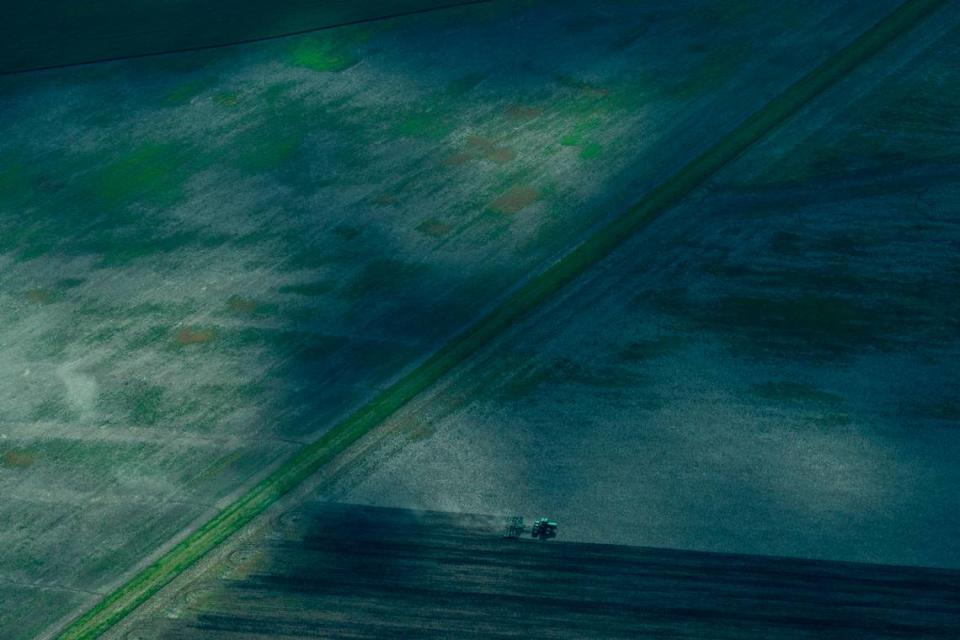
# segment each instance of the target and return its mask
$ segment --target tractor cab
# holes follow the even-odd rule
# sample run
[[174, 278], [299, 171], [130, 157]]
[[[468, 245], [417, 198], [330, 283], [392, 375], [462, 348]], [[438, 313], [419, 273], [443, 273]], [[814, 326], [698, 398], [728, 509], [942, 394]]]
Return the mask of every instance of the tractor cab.
[[531, 533], [532, 537], [542, 540], [547, 540], [556, 537], [558, 526], [556, 522], [548, 519], [549, 518], [540, 518], [535, 521], [532, 527]]
[[[556, 537], [558, 526], [556, 522], [546, 518], [539, 518], [534, 523], [530, 531], [532, 537], [542, 540], [547, 540]], [[527, 530], [522, 517], [517, 516], [510, 519], [503, 532], [503, 538], [508, 539], [519, 539]]]

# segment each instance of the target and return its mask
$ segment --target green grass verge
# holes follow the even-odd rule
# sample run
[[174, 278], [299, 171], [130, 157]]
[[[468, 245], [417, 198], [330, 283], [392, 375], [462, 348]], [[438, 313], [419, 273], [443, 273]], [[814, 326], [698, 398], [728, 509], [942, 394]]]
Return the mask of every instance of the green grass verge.
[[448, 372], [615, 249], [623, 241], [671, 207], [725, 165], [899, 35], [914, 26], [946, 0], [909, 0], [820, 66], [814, 69], [647, 195], [623, 215], [614, 220], [510, 296], [501, 305], [313, 443], [305, 447], [255, 487], [77, 619], [59, 635], [59, 640], [88, 640], [98, 637], [215, 547], [353, 443], [381, 423]]

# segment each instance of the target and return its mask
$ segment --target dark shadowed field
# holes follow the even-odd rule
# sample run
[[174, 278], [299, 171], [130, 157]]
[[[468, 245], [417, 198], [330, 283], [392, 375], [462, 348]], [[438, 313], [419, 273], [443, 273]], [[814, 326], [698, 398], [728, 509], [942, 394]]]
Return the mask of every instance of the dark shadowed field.
[[219, 574], [191, 583], [154, 620], [143, 620], [127, 639], [200, 640], [248, 640], [272, 638], [386, 639], [415, 638], [678, 638], [723, 640], [798, 639], [952, 639], [960, 632], [960, 572], [603, 545], [501, 539], [505, 518], [389, 509], [310, 502], [282, 515], [269, 535], [236, 549]]

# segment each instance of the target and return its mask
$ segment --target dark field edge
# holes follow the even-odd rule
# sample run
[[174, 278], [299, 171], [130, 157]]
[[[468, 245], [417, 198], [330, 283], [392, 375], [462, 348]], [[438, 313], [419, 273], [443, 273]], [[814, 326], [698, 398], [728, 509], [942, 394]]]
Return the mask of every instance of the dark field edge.
[[[302, 29], [195, 45], [151, 50], [141, 52], [93, 57], [88, 59], [65, 61], [60, 63], [36, 65], [5, 69], [0, 66], [0, 77], [43, 71], [149, 57], [202, 51], [256, 43], [312, 33], [326, 30], [369, 23], [482, 4], [490, 4], [496, 0], [461, 0], [463, 1], [435, 2], [425, 7], [346, 20], [317, 24]], [[149, 16], [144, 16], [144, 20], [149, 20]]]
[[657, 187], [636, 204], [509, 296], [504, 302], [315, 441], [294, 454], [292, 458], [201, 527], [70, 624], [57, 636], [58, 640], [90, 640], [101, 635], [207, 553], [335, 457], [461, 363], [615, 249], [623, 241], [669, 209], [724, 166], [898, 36], [905, 33], [947, 0], [908, 0], [844, 48], [810, 72]]
[[[255, 542], [248, 555], [262, 559], [229, 578], [211, 574], [190, 593], [214, 594], [183, 617], [170, 621], [159, 618], [145, 622], [151, 637], [202, 640], [214, 637], [263, 638], [283, 636], [369, 639], [535, 637], [546, 627], [551, 638], [709, 638], [713, 640], [785, 640], [825, 636], [850, 640], [957, 639], [960, 628], [960, 571], [752, 555], [557, 541], [545, 545], [531, 538], [504, 541], [500, 535], [508, 517], [388, 508], [337, 503], [311, 502], [297, 506], [280, 537]], [[529, 589], [530, 585], [551, 585], [547, 590]]]

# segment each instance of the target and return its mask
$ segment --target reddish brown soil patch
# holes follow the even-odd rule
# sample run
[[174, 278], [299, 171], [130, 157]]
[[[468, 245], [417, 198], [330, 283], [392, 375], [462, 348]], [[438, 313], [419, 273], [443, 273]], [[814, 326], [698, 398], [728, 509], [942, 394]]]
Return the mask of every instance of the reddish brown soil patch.
[[427, 219], [417, 226], [417, 230], [424, 234], [435, 238], [439, 238], [445, 236], [450, 233], [452, 229], [452, 225], [433, 219]]
[[534, 107], [523, 105], [512, 105], [506, 110], [505, 115], [512, 120], [526, 121], [535, 119], [541, 116], [544, 112], [542, 108]]
[[245, 298], [240, 296], [235, 295], [228, 298], [227, 305], [230, 310], [237, 313], [251, 313], [257, 310], [259, 303], [252, 299]]
[[213, 340], [215, 333], [212, 329], [199, 329], [183, 328], [176, 333], [176, 342], [181, 345], [186, 345], [201, 344], [209, 342]]
[[497, 146], [493, 140], [480, 136], [470, 136], [467, 141], [468, 148], [470, 152], [483, 158], [501, 164], [505, 164], [516, 158], [516, 152], [508, 147]]
[[395, 205], [399, 203], [398, 197], [392, 194], [383, 194], [378, 196], [373, 200], [374, 204], [382, 206], [391, 206]]
[[536, 201], [540, 195], [539, 191], [532, 187], [525, 185], [517, 185], [508, 190], [490, 205], [490, 209], [496, 212], [506, 214], [515, 214], [527, 207]]
[[473, 154], [466, 152], [460, 152], [447, 157], [443, 161], [444, 166], [459, 166], [465, 164], [474, 158]]
[[19, 450], [9, 450], [4, 452], [0, 458], [3, 466], [10, 468], [26, 468], [31, 466], [34, 462], [35, 458], [34, 454], [27, 451]]
[[514, 150], [504, 147], [496, 147], [489, 150], [489, 152], [485, 154], [485, 158], [499, 164], [505, 164], [510, 162], [515, 159], [517, 154]]
[[27, 300], [32, 303], [39, 304], [46, 304], [53, 301], [54, 295], [52, 291], [45, 289], [36, 288], [27, 291], [25, 295]]

